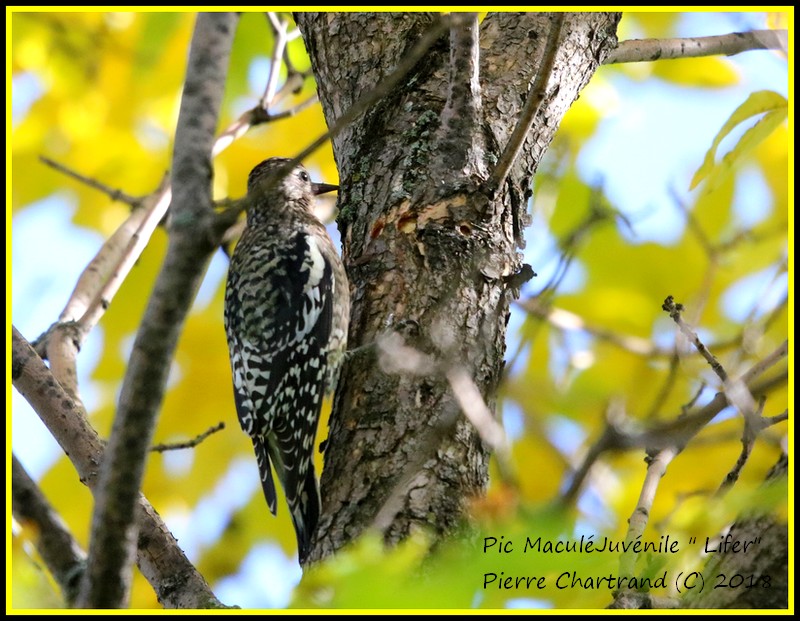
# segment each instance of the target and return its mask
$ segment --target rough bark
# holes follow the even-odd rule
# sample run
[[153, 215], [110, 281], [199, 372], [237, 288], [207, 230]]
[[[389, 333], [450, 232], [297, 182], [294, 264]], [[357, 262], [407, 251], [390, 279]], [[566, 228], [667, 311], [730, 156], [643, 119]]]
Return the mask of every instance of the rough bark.
[[[521, 263], [519, 254], [531, 179], [564, 114], [614, 44], [619, 13], [566, 13], [547, 93], [518, 158], [504, 184], [493, 193], [484, 185], [513, 131], [542, 58], [553, 16], [548, 13], [490, 14], [479, 27], [479, 44], [474, 36], [477, 23], [459, 19], [393, 91], [334, 138], [333, 146], [340, 176], [339, 223], [352, 293], [349, 350], [372, 345], [385, 334], [398, 331], [406, 343], [440, 361], [439, 370], [428, 373], [396, 373], [383, 355], [353, 355], [344, 367], [332, 412], [322, 482], [323, 512], [311, 561], [329, 555], [373, 525], [381, 529], [387, 542], [396, 542], [418, 526], [445, 533], [459, 522], [465, 501], [483, 491], [487, 482], [488, 455], [472, 425], [463, 418], [442, 369], [466, 368], [491, 409], [502, 372], [509, 302], [517, 293]], [[303, 13], [296, 16], [310, 54], [328, 126], [397, 66], [405, 54], [438, 17], [430, 14]], [[478, 83], [470, 82], [475, 65], [479, 68]]]

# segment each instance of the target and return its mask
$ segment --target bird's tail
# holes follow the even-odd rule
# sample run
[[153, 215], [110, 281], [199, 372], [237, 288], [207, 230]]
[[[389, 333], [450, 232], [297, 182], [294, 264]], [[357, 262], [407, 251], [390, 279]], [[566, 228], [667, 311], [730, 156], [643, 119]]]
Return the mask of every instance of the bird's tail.
[[305, 480], [299, 497], [287, 498], [287, 500], [296, 534], [298, 546], [299, 563], [303, 565], [311, 548], [312, 539], [318, 524], [320, 512], [320, 500], [317, 482], [315, 476], [313, 465], [306, 474]]
[[262, 438], [258, 436], [252, 436], [263, 492], [272, 516], [277, 514], [277, 500], [270, 461], [266, 445]]
[[277, 502], [272, 473], [273, 466], [283, 488], [296, 534], [300, 565], [304, 563], [311, 548], [312, 539], [318, 524], [320, 512], [320, 500], [313, 462], [300, 460], [288, 459], [292, 454], [286, 451], [281, 451], [279, 446], [280, 436], [270, 434], [269, 439], [254, 438], [254, 445], [265, 497], [271, 512], [275, 515]]

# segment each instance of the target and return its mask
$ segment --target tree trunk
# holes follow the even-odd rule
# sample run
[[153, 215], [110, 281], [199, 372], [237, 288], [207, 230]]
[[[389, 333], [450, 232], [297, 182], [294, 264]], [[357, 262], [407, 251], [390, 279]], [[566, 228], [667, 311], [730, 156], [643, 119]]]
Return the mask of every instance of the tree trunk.
[[[495, 192], [485, 184], [508, 144], [540, 66], [556, 14], [543, 13], [492, 13], [478, 27], [477, 18], [460, 16], [390, 92], [333, 138], [333, 149], [340, 176], [339, 221], [352, 296], [349, 350], [369, 346], [369, 354], [353, 355], [344, 366], [331, 417], [321, 484], [323, 506], [317, 539], [310, 560], [328, 556], [373, 525], [393, 544], [418, 527], [431, 527], [441, 535], [459, 522], [465, 501], [483, 492], [487, 483], [488, 454], [472, 424], [463, 417], [447, 378], [448, 371], [467, 371], [491, 410], [502, 371], [509, 306], [524, 275], [519, 254], [532, 176], [562, 118], [605, 55], [615, 46], [619, 13], [566, 13], [546, 95], [506, 180]], [[441, 18], [428, 13], [301, 13], [296, 16], [312, 61], [322, 105], [329, 126], [394, 70], [424, 33]], [[436, 364], [416, 367], [397, 359], [409, 351], [401, 346], [410, 346]]]

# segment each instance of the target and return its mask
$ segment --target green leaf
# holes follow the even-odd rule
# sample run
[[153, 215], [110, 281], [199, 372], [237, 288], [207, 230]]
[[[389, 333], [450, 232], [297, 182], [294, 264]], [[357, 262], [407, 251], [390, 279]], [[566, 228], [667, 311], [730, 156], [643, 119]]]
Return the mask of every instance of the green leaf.
[[[715, 137], [703, 163], [694, 175], [689, 189], [695, 189], [705, 178], [710, 179], [705, 191], [712, 191], [727, 173], [731, 171], [734, 165], [768, 136], [788, 116], [788, 102], [784, 97], [773, 91], [762, 90], [751, 94], [745, 102], [737, 108]], [[725, 155], [719, 163], [715, 163], [717, 149], [722, 141], [732, 130], [743, 122], [760, 114], [765, 115], [744, 133], [734, 148]]]

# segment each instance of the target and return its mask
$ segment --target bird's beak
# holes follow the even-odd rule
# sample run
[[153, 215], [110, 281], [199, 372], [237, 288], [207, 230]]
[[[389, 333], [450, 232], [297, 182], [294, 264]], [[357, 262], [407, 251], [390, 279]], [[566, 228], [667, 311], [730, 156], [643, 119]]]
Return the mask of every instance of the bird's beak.
[[325, 183], [312, 183], [311, 185], [313, 194], [318, 195], [329, 192], [334, 191], [339, 189], [338, 185], [327, 184]]

